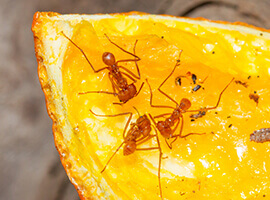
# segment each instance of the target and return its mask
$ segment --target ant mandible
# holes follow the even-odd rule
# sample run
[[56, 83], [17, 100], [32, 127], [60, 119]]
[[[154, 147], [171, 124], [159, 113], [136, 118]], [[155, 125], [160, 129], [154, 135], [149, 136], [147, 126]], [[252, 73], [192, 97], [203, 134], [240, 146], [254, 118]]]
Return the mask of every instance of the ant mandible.
[[[116, 61], [114, 54], [109, 52], [104, 52], [102, 56], [102, 59], [105, 65], [107, 65], [107, 66], [100, 69], [96, 70], [95, 69], [86, 55], [84, 51], [67, 36], [62, 32], [63, 35], [78, 49], [79, 49], [92, 69], [93, 69], [94, 73], [98, 73], [102, 71], [107, 69], [109, 71], [108, 75], [112, 85], [113, 91], [114, 92], [100, 91], [94, 91], [80, 92], [79, 95], [93, 93], [101, 93], [110, 94], [116, 96], [117, 96], [121, 103], [113, 103], [116, 104], [120, 104], [120, 105], [125, 103], [129, 100], [137, 96], [140, 92], [144, 84], [144, 82], [142, 83], [138, 92], [136, 86], [133, 84], [137, 81], [134, 79], [140, 79], [140, 73], [139, 68], [136, 61], [140, 61], [140, 59], [135, 53], [136, 43], [137, 45], [138, 40], [136, 40], [134, 46], [133, 51], [134, 53], [129, 52], [110, 40], [112, 39], [110, 39], [106, 34], [104, 34], [110, 42], [124, 52], [130, 55], [134, 56], [134, 59], [128, 59], [120, 60]], [[129, 70], [127, 68], [117, 65], [122, 62], [135, 62], [135, 63], [137, 70], [138, 76], [137, 76]], [[125, 76], [133, 81], [131, 84], [128, 84], [127, 79], [123, 76]], [[123, 72], [119, 70], [122, 69], [126, 71], [127, 72]]]
[[[176, 101], [163, 91], [162, 92], [161, 88], [165, 83], [172, 75], [175, 71], [176, 67], [180, 65], [180, 58], [182, 53], [181, 49], [179, 56], [179, 58], [176, 63], [172, 71], [168, 76], [161, 84], [158, 88], [158, 91], [169, 99], [176, 104], [176, 108], [172, 107], [173, 106], [157, 105], [153, 105], [152, 101], [153, 97], [152, 90], [150, 85], [147, 79], [146, 80], [150, 90], [150, 103], [151, 107], [162, 108], [168, 108], [173, 109], [173, 113], [167, 113], [159, 115], [154, 117], [150, 114], [149, 115], [151, 119], [155, 125], [158, 130], [165, 139], [166, 143], [171, 150], [172, 148], [172, 143], [175, 142], [178, 137], [181, 138], [185, 138], [191, 135], [201, 135], [205, 133], [190, 133], [186, 135], [182, 136], [184, 122], [183, 117], [183, 113], [188, 112], [192, 112], [205, 111], [209, 110], [216, 109], [220, 103], [221, 97], [224, 92], [232, 82], [233, 82], [234, 78], [229, 82], [221, 92], [219, 96], [218, 100], [215, 106], [196, 110], [188, 110], [191, 106], [191, 101], [186, 98], [182, 98], [179, 105]], [[156, 122], [154, 118], [158, 118], [168, 116], [169, 114], [170, 116], [163, 121], [160, 121]], [[174, 135], [175, 132], [180, 122], [180, 117], [181, 119], [181, 123], [180, 130], [179, 134]], [[175, 138], [174, 139], [170, 144], [166, 140], [171, 138]]]
[[[103, 173], [107, 167], [110, 162], [122, 146], [124, 145], [123, 150], [123, 156], [127, 156], [134, 153], [136, 151], [157, 150], [159, 150], [159, 160], [158, 177], [160, 192], [161, 200], [162, 198], [162, 194], [160, 177], [160, 173], [161, 163], [162, 153], [158, 136], [157, 131], [155, 135], [151, 134], [152, 127], [151, 122], [147, 116], [146, 114], [145, 114], [141, 116], [138, 111], [135, 107], [133, 107], [137, 112], [139, 116], [135, 123], [130, 123], [132, 118], [133, 113], [131, 112], [122, 113], [113, 115], [101, 115], [94, 113], [90, 108], [90, 112], [94, 115], [98, 117], [114, 117], [126, 115], [130, 115], [125, 126], [123, 133], [123, 141], [118, 147], [109, 159], [104, 167], [101, 171], [101, 173]], [[137, 147], [154, 137], [156, 137], [158, 147], [141, 148], [137, 148]], [[127, 131], [129, 124], [131, 124], [131, 128]], [[154, 129], [156, 132], [155, 128]]]

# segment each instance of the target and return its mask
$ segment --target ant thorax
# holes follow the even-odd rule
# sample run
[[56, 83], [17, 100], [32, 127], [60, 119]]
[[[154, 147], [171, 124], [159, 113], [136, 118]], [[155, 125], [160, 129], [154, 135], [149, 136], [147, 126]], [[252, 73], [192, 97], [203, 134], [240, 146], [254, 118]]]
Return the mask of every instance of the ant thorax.
[[130, 141], [132, 141], [138, 139], [141, 135], [140, 131], [139, 130], [139, 126], [138, 128], [137, 124], [133, 124], [129, 131], [128, 132], [126, 137], [125, 140]]
[[114, 75], [115, 74], [121, 73], [119, 69], [119, 68], [120, 67], [115, 64], [114, 64], [109, 67], [111, 67], [111, 71]]
[[127, 79], [121, 76], [123, 75], [120, 74], [120, 72], [117, 80], [116, 78], [119, 88], [124, 89], [126, 89], [128, 86]]
[[165, 125], [169, 126], [170, 127], [174, 126], [175, 123], [179, 117], [178, 117], [173, 114], [171, 116], [165, 119]]
[[179, 118], [182, 112], [182, 108], [181, 110], [180, 106], [177, 106], [176, 110], [175, 108], [171, 116], [173, 118]]

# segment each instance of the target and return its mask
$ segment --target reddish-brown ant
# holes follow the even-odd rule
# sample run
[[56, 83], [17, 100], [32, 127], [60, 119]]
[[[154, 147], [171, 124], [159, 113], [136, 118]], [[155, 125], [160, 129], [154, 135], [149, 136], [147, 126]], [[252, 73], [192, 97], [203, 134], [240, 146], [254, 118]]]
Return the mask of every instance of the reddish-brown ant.
[[[139, 113], [138, 111], [134, 106], [134, 108], [137, 112], [139, 116], [135, 123], [130, 123], [132, 118], [133, 113], [129, 112], [112, 115], [99, 115], [95, 113], [91, 110], [89, 111], [94, 115], [100, 117], [114, 117], [126, 115], [130, 115], [125, 126], [123, 133], [123, 141], [118, 147], [109, 159], [104, 167], [101, 171], [101, 173], [103, 173], [112, 159], [123, 145], [124, 145], [123, 150], [123, 156], [127, 156], [137, 151], [155, 150], [159, 150], [159, 160], [158, 177], [160, 192], [161, 200], [162, 198], [162, 192], [161, 188], [160, 175], [161, 161], [162, 153], [158, 136], [157, 131], [155, 135], [151, 134], [152, 127], [151, 122], [145, 113], [142, 117]], [[156, 137], [158, 147], [141, 148], [137, 148], [137, 147], [154, 137]], [[128, 129], [129, 124], [132, 124], [131, 125], [130, 129], [129, 129], [126, 134], [127, 127]]]
[[[184, 122], [183, 119], [183, 113], [188, 112], [192, 112], [205, 111], [215, 109], [217, 108], [220, 102], [221, 98], [222, 95], [229, 85], [233, 82], [234, 78], [231, 80], [221, 92], [218, 99], [216, 106], [195, 110], [188, 110], [191, 106], [191, 102], [186, 98], [182, 98], [179, 105], [176, 101], [163, 91], [162, 92], [161, 88], [165, 83], [172, 75], [175, 71], [176, 67], [180, 65], [180, 58], [182, 51], [181, 51], [179, 55], [179, 58], [176, 63], [172, 71], [168, 76], [161, 84], [158, 89], [160, 93], [164, 95], [169, 99], [176, 104], [176, 108], [172, 107], [173, 106], [157, 105], [153, 105], [152, 102], [153, 96], [151, 87], [147, 79], [146, 80], [147, 83], [150, 89], [150, 103], [151, 107], [164, 108], [168, 108], [173, 109], [173, 113], [167, 113], [163, 114], [153, 117], [149, 114], [150, 117], [154, 124], [161, 134], [162, 136], [166, 138], [166, 142], [169, 148], [172, 148], [172, 144], [178, 137], [181, 138], [185, 138], [188, 136], [195, 134], [200, 135], [205, 133], [190, 133], [186, 135], [183, 136], [182, 134]], [[158, 118], [168, 116], [166, 115], [171, 115], [163, 121], [158, 121], [156, 124], [155, 118]], [[181, 119], [181, 123], [180, 130], [179, 134], [174, 134], [180, 122], [180, 117]], [[174, 140], [169, 144], [168, 145], [167, 139], [171, 139], [169, 138], [174, 138]]]
[[[78, 94], [101, 93], [109, 94], [117, 96], [122, 103], [114, 103], [117, 104], [123, 104], [127, 102], [129, 100], [138, 95], [144, 84], [143, 82], [138, 92], [137, 91], [136, 86], [133, 84], [137, 81], [134, 79], [140, 79], [140, 72], [137, 63], [140, 59], [135, 53], [136, 43], [137, 45], [138, 40], [136, 40], [134, 46], [133, 51], [134, 53], [129, 52], [125, 50], [121, 47], [115, 43], [111, 41], [109, 37], [105, 34], [104, 34], [110, 42], [124, 52], [130, 55], [134, 56], [134, 59], [128, 59], [120, 60], [116, 61], [114, 54], [109, 52], [104, 52], [102, 56], [102, 59], [105, 65], [107, 65], [107, 66], [100, 69], [96, 70], [95, 69], [86, 55], [83, 50], [68, 37], [62, 32], [62, 33], [74, 46], [80, 50], [88, 63], [91, 67], [93, 69], [94, 73], [97, 73], [107, 69], [109, 71], [108, 75], [110, 80], [112, 84], [113, 92], [101, 91], [93, 91], [81, 92]], [[135, 63], [137, 70], [138, 76], [137, 76], [125, 67], [117, 65], [122, 62], [135, 62]], [[129, 84], [128, 85], [127, 79], [123, 76], [125, 76], [133, 81], [133, 83]], [[127, 72], [123, 72], [119, 70], [122, 69], [126, 71]]]

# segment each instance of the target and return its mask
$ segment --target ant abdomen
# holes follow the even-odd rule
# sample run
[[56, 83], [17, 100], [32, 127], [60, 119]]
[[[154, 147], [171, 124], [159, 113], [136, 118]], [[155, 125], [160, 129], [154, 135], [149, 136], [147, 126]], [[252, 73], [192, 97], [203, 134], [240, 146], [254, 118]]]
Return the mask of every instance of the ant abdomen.
[[131, 154], [135, 152], [136, 148], [136, 146], [137, 146], [135, 141], [129, 141], [124, 145], [123, 152], [124, 156], [130, 155]]
[[119, 100], [121, 101], [119, 102], [124, 102], [124, 103], [128, 101], [128, 100], [132, 98], [137, 94], [137, 90], [134, 84], [130, 84], [129, 86], [128, 84], [128, 89], [123, 90], [119, 91], [118, 96]]
[[172, 131], [170, 126], [166, 126], [166, 125], [165, 121], [159, 121], [157, 124], [157, 128], [160, 132], [163, 137], [167, 138], [171, 138], [172, 136]]

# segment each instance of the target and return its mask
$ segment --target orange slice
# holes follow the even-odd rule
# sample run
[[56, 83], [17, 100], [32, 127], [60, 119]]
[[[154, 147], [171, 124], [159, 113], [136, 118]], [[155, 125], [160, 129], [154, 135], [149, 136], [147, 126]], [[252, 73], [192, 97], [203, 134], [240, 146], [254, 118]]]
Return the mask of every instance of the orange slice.
[[[56, 147], [59, 152], [62, 163], [71, 181], [77, 189], [81, 199], [237, 199], [262, 199], [270, 195], [269, 167], [270, 163], [269, 154], [270, 148], [267, 142], [261, 143], [250, 141], [250, 134], [257, 130], [270, 127], [270, 95], [269, 91], [270, 59], [270, 31], [239, 23], [215, 22], [203, 19], [193, 19], [168, 16], [149, 15], [145, 13], [131, 13], [104, 15], [62, 15], [55, 13], [37, 13], [34, 17], [32, 29], [34, 33], [36, 54], [38, 62], [38, 70], [40, 82], [45, 95], [48, 112], [53, 121], [53, 129]], [[175, 103], [157, 90], [158, 88], [169, 75], [178, 61], [181, 50], [180, 64], [164, 84], [161, 89], [176, 102], [186, 97], [191, 103], [190, 111], [215, 106], [223, 89], [235, 77], [234, 81], [225, 90], [216, 109], [205, 111], [183, 112], [183, 135], [191, 133], [206, 133], [202, 135], [191, 135], [185, 138], [178, 138], [169, 149], [164, 137], [157, 131], [159, 137], [153, 137], [141, 144], [139, 148], [154, 148], [158, 146], [157, 138], [159, 139], [162, 152], [160, 172], [160, 188], [158, 176], [160, 150], [156, 149], [135, 152], [127, 156], [123, 156], [123, 147], [118, 151], [108, 164], [108, 161], [124, 140], [122, 135], [130, 115], [122, 115], [111, 117], [103, 117], [95, 115], [114, 115], [129, 112], [133, 113], [130, 125], [127, 127], [127, 131], [133, 127], [138, 117], [135, 107], [141, 115], [155, 116], [173, 112], [171, 108], [150, 107], [150, 89], [146, 83], [139, 94], [122, 105], [114, 105], [120, 100], [114, 95], [98, 93], [78, 94], [93, 91], [102, 91], [113, 92], [112, 84], [108, 76], [108, 69], [95, 74], [80, 50], [74, 44], [80, 47], [96, 70], [106, 66], [102, 61], [103, 52], [112, 52], [117, 60], [135, 59], [112, 44], [104, 34], [112, 41], [127, 51], [133, 53], [136, 39], [135, 53], [141, 60], [137, 62], [142, 78], [134, 83], [138, 91], [141, 84], [147, 79], [153, 91], [153, 104], [175, 107]], [[122, 62], [118, 64], [137, 75], [135, 62]], [[180, 134], [182, 118], [174, 134]], [[153, 127], [150, 134], [155, 135], [155, 124], [151, 121]], [[73, 45], [63, 34], [73, 40]], [[164, 121], [165, 117], [154, 121]], [[128, 78], [128, 85], [133, 82]], [[107, 163], [107, 168], [101, 173]]]

